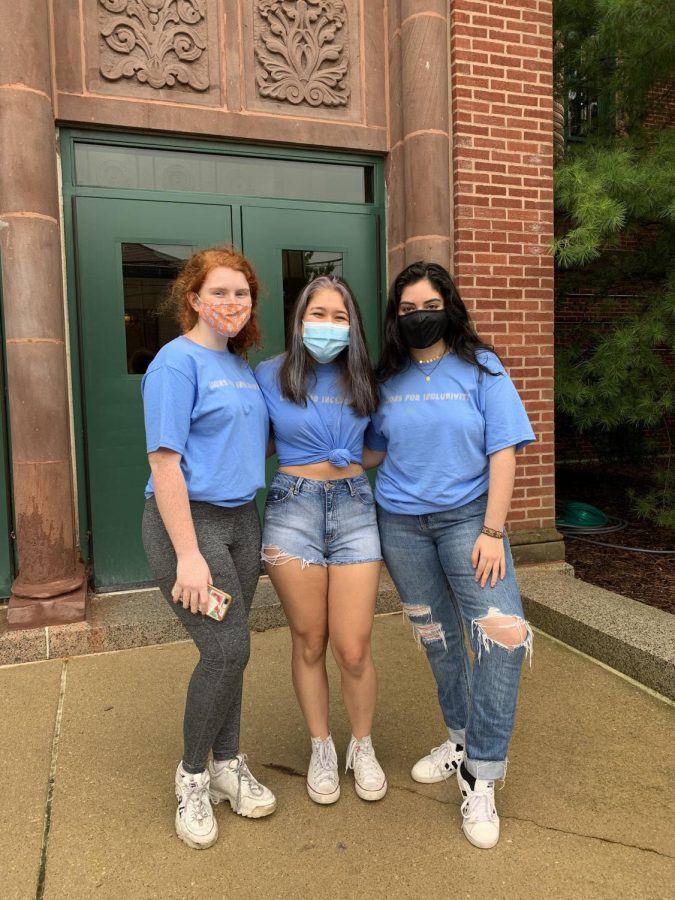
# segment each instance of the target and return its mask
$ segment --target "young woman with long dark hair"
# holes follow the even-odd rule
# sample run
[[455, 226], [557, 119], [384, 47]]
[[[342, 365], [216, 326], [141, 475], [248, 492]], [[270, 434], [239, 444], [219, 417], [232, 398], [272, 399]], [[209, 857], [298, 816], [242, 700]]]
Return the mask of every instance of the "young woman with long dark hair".
[[387, 781], [375, 755], [370, 735], [376, 700], [376, 678], [370, 642], [381, 564], [381, 554], [373, 495], [362, 465], [363, 437], [378, 397], [358, 307], [348, 285], [337, 277], [319, 276], [302, 290], [292, 312], [287, 353], [259, 364], [255, 373], [267, 402], [280, 467], [269, 489], [264, 518], [262, 555], [289, 622], [292, 638], [292, 671], [294, 688], [311, 737], [312, 750], [307, 779], [307, 792], [316, 803], [327, 804], [337, 801], [340, 791], [336, 750], [329, 730], [326, 652], [328, 640], [340, 670], [343, 697], [353, 732], [345, 764], [354, 771], [356, 793], [365, 800], [379, 800], [387, 791]]
[[[420, 782], [438, 782], [456, 773], [461, 792], [464, 834], [471, 843], [484, 849], [495, 845], [499, 836], [499, 820], [494, 803], [494, 780], [504, 778], [523, 658], [531, 649], [532, 634], [523, 612], [504, 526], [513, 490], [516, 452], [535, 438], [517, 392], [493, 349], [479, 338], [448, 272], [442, 266], [418, 261], [402, 271], [392, 285], [386, 310], [383, 353], [377, 371], [381, 401], [366, 438], [368, 466], [381, 461], [375, 490], [383, 555], [417, 640], [424, 648], [437, 683], [439, 700], [449, 737], [413, 766], [412, 778]], [[465, 628], [476, 658], [471, 668], [464, 637]]]
[[[250, 652], [248, 617], [259, 574], [260, 525], [254, 500], [257, 489], [264, 486], [268, 420], [265, 402], [245, 357], [246, 350], [260, 342], [256, 314], [258, 282], [248, 261], [230, 247], [202, 250], [187, 261], [173, 287], [169, 305], [179, 318], [184, 334], [164, 346], [150, 364], [142, 382], [148, 454], [152, 473], [147, 488], [142, 536], [148, 561], [161, 590], [201, 653], [188, 688], [184, 718], [184, 751], [174, 779], [178, 806], [174, 823], [178, 837], [195, 850], [209, 847], [217, 840], [218, 828], [210, 803], [228, 800], [234, 812], [253, 819], [272, 813], [277, 805], [273, 793], [254, 778], [239, 747], [243, 674]], [[209, 584], [231, 595], [234, 601], [222, 622], [206, 616]]]

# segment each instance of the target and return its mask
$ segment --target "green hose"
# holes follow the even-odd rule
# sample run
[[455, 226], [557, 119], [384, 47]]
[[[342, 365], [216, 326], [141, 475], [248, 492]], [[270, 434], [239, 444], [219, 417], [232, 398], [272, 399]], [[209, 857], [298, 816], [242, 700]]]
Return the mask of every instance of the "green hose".
[[562, 514], [556, 521], [556, 527], [587, 528], [595, 528], [607, 526], [610, 520], [601, 510], [587, 503], [572, 501], [567, 504], [564, 508]]
[[565, 506], [561, 514], [556, 520], [556, 527], [565, 537], [595, 545], [628, 551], [667, 556], [675, 555], [675, 550], [659, 550], [608, 543], [590, 538], [586, 535], [602, 535], [616, 532], [625, 529], [628, 523], [624, 520], [604, 514], [601, 510], [589, 504], [577, 501], [571, 501]]

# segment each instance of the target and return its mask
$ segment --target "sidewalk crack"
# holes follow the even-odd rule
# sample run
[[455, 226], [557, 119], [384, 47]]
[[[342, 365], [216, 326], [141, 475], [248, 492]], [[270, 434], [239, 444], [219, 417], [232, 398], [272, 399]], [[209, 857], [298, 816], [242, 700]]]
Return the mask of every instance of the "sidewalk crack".
[[[420, 791], [406, 786], [393, 784], [389, 782], [390, 789], [401, 791], [412, 794], [418, 797], [446, 806], [456, 805], [450, 800], [446, 800], [423, 793]], [[461, 802], [461, 797], [457, 797], [457, 807]]]
[[35, 900], [43, 900], [45, 887], [48, 847], [51, 824], [51, 816], [57, 765], [58, 753], [66, 685], [68, 660], [64, 659], [62, 667], [60, 687], [53, 734], [50, 765], [43, 825], [43, 832]]
[[[531, 824], [539, 828], [581, 838], [587, 839], [653, 854], [659, 857], [667, 859], [675, 859], [674, 855], [668, 854], [651, 847], [633, 844], [593, 834], [572, 831], [549, 825], [543, 824], [532, 819], [511, 815], [500, 815], [501, 821], [513, 821]], [[400, 785], [395, 785], [390, 782], [389, 787], [394, 790], [403, 791], [433, 802], [448, 806], [455, 805], [453, 801], [425, 794], [415, 789]], [[460, 804], [462, 798], [458, 797], [456, 806]]]
[[629, 849], [633, 849], [648, 853], [651, 853], [665, 859], [675, 859], [675, 856], [670, 854], [659, 851], [654, 848], [645, 846], [628, 843], [618, 840], [587, 833], [577, 832], [543, 824], [532, 819], [510, 815], [508, 816], [501, 816], [502, 820], [515, 821], [532, 824], [539, 828], [572, 836], [594, 840], [604, 843], [620, 846]]
[[[553, 826], [543, 824], [532, 819], [510, 815], [501, 815], [502, 821], [513, 821], [531, 824], [539, 828], [581, 838], [587, 839], [653, 854], [666, 859], [675, 859], [675, 856], [662, 852], [650, 847], [628, 843], [597, 835], [567, 830]], [[432, 802], [447, 806], [455, 806], [459, 807], [461, 798], [457, 797], [457, 803], [427, 794], [412, 788], [388, 782], [390, 790], [402, 791]], [[264, 763], [263, 767], [294, 777], [305, 777], [304, 773], [285, 765], [273, 763]]]

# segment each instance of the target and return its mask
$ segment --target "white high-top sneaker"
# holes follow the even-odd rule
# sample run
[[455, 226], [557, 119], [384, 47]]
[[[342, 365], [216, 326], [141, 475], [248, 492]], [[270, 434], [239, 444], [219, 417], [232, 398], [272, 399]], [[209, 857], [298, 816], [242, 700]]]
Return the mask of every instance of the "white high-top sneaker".
[[213, 763], [209, 763], [210, 785], [210, 798], [215, 805], [226, 799], [235, 813], [245, 817], [258, 818], [272, 814], [276, 808], [276, 798], [268, 788], [258, 782], [247, 766], [247, 756], [239, 753], [236, 757], [217, 769]]
[[412, 779], [420, 783], [435, 783], [440, 782], [454, 775], [457, 771], [464, 755], [464, 750], [457, 750], [457, 745], [449, 739], [441, 745], [432, 749], [429, 754], [418, 761], [411, 770]]
[[368, 801], [375, 801], [381, 799], [386, 794], [388, 785], [383, 771], [377, 760], [370, 736], [357, 740], [353, 735], [347, 751], [346, 770], [353, 769], [356, 794], [361, 798]]
[[337, 756], [332, 736], [329, 735], [325, 740], [318, 738], [311, 738], [312, 751], [307, 778], [307, 790], [310, 797], [317, 803], [325, 805], [334, 803], [339, 799], [340, 791]]
[[494, 847], [499, 840], [500, 828], [500, 822], [496, 809], [494, 799], [494, 781], [475, 778], [473, 788], [463, 775], [460, 767], [457, 772], [457, 781], [464, 800], [461, 807], [463, 819], [462, 829], [468, 841], [478, 848], [487, 849]]
[[216, 842], [218, 835], [218, 826], [213, 814], [209, 797], [209, 773], [190, 774], [184, 771], [180, 763], [175, 775], [175, 791], [178, 803], [175, 820], [175, 828], [177, 836], [193, 849], [206, 849]]

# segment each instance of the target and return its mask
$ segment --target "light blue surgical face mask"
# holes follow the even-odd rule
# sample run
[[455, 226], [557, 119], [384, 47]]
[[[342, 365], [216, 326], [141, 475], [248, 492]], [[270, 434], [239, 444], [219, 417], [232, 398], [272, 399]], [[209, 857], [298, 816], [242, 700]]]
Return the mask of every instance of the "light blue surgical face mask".
[[303, 343], [310, 355], [319, 363], [328, 363], [335, 359], [341, 351], [349, 345], [350, 335], [350, 327], [328, 323], [321, 323], [305, 322], [303, 326]]

